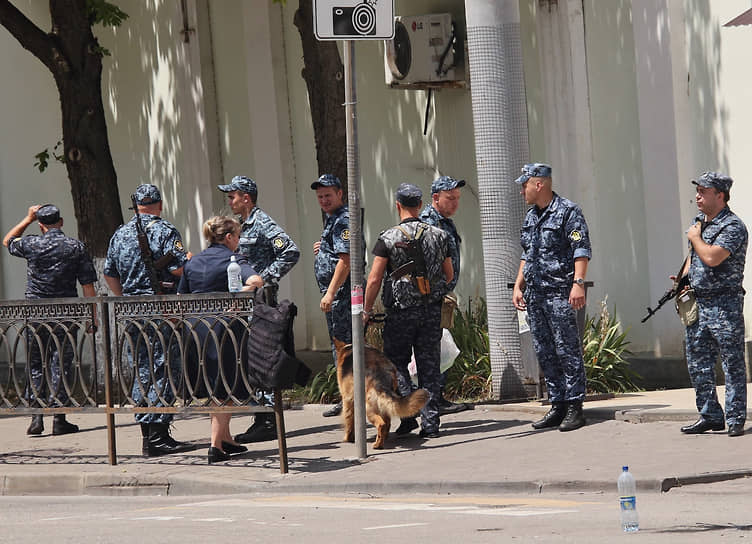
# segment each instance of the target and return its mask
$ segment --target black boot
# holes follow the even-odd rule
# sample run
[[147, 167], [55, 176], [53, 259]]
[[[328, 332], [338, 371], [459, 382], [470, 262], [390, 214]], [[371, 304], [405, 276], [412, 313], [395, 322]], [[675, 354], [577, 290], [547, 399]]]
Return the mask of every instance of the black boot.
[[142, 437], [142, 455], [148, 458], [149, 454], [149, 423], [141, 423], [140, 425]]
[[189, 443], [179, 442], [172, 438], [169, 431], [169, 424], [157, 423], [151, 423], [149, 426], [148, 451], [147, 452], [149, 457], [165, 455], [195, 450], [195, 445]]
[[77, 425], [67, 422], [65, 414], [56, 414], [53, 418], [53, 422], [52, 435], [60, 435], [73, 433], [78, 432], [79, 428]]
[[534, 429], [540, 429], [554, 427], [558, 427], [565, 418], [567, 411], [567, 402], [552, 402], [549, 412], [545, 414], [543, 418], [531, 424]]
[[566, 416], [559, 426], [559, 430], [563, 432], [575, 430], [585, 425], [585, 420], [583, 412], [583, 405], [582, 401], [571, 401], [568, 406]]
[[266, 413], [259, 413], [255, 415], [254, 422], [244, 433], [239, 434], [234, 437], [237, 442], [242, 444], [247, 443], [259, 442], [276, 439], [277, 437], [277, 431], [276, 422], [274, 414]]
[[341, 414], [343, 406], [341, 400], [340, 402], [336, 404], [327, 410], [322, 413], [323, 417], [331, 417], [338, 416]]
[[42, 414], [36, 414], [32, 416], [32, 422], [27, 429], [26, 434], [29, 435], [40, 435], [44, 431], [43, 418]]

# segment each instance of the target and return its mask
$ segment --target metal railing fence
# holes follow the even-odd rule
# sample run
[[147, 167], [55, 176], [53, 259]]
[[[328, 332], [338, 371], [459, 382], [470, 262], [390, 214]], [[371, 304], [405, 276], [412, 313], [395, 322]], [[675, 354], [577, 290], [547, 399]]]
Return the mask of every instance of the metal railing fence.
[[193, 295], [69, 298], [2, 301], [0, 305], [0, 413], [39, 414], [94, 412], [107, 414], [109, 463], [117, 465], [114, 418], [115, 413], [199, 413], [228, 412], [232, 413], [275, 412], [277, 423], [281, 473], [286, 473], [288, 468], [281, 390], [274, 390], [274, 407], [256, 404], [263, 394], [252, 387], [248, 377], [246, 347], [253, 310], [252, 293], [213, 293]]

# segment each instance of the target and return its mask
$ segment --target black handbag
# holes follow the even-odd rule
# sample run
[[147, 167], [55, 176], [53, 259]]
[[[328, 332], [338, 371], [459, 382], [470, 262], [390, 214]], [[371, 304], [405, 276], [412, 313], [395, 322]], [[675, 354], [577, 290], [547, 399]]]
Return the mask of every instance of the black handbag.
[[296, 383], [305, 386], [310, 375], [308, 367], [296, 358], [294, 345], [293, 324], [297, 311], [296, 305], [288, 300], [284, 300], [275, 305], [267, 304], [261, 289], [257, 289], [254, 298], [254, 305], [247, 345], [248, 380], [251, 385], [256, 388], [266, 390], [291, 388]]

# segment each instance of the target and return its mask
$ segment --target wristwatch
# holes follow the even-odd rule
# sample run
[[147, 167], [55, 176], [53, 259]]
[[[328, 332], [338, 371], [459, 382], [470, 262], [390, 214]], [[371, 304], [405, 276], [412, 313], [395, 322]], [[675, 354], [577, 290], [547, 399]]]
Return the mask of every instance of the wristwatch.
[[574, 280], [574, 284], [576, 284], [582, 286], [584, 285], [585, 281], [583, 278], [575, 278]]

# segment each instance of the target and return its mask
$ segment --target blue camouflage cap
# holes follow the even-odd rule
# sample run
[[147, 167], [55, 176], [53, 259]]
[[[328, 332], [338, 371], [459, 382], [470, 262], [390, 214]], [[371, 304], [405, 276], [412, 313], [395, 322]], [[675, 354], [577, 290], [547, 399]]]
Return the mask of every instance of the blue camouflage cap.
[[140, 184], [135, 191], [136, 200], [138, 205], [147, 205], [159, 202], [162, 200], [161, 194], [159, 190], [155, 185], [149, 184]]
[[407, 183], [401, 183], [398, 187], [395, 193], [396, 200], [402, 205], [410, 208], [420, 206], [422, 199], [422, 190], [415, 185]]
[[465, 180], [458, 180], [453, 178], [449, 176], [441, 176], [434, 180], [431, 186], [431, 193], [433, 194], [437, 193], [441, 191], [445, 191], [463, 187], [466, 183]]
[[705, 172], [696, 179], [691, 182], [698, 186], [706, 187], [710, 188], [711, 187], [723, 192], [728, 193], [733, 183], [733, 179], [721, 173], [713, 172]]
[[335, 187], [341, 190], [342, 186], [338, 177], [331, 174], [323, 174], [316, 181], [311, 184], [311, 189], [317, 189], [320, 187]]
[[256, 196], [258, 192], [257, 186], [255, 181], [249, 177], [245, 176], [234, 176], [231, 180], [230, 184], [222, 185], [218, 185], [218, 189], [223, 192], [239, 191]]
[[521, 168], [522, 175], [515, 180], [515, 183], [522, 184], [526, 182], [533, 177], [551, 177], [552, 172], [552, 168], [550, 165], [543, 163], [528, 163]]
[[60, 210], [55, 205], [49, 204], [45, 204], [38, 209], [36, 213], [36, 217], [39, 223], [46, 225], [51, 225], [56, 223], [60, 221]]

